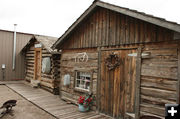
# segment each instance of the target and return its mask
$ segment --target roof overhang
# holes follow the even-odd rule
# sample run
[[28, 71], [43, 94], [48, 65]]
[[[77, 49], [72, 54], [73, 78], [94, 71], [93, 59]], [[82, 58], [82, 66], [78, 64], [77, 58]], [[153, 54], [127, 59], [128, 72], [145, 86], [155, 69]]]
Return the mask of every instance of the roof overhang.
[[27, 52], [26, 51], [30, 46], [32, 43], [36, 41], [35, 36], [33, 35], [27, 44], [21, 49], [21, 53]]
[[[37, 41], [42, 44], [42, 45], [49, 53], [54, 54], [62, 54], [60, 52], [53, 50], [49, 50], [45, 45], [45, 44], [38, 39], [39, 35], [33, 35], [32, 37], [26, 45], [22, 48], [21, 53], [22, 53], [26, 52], [31, 45], [35, 42]], [[45, 36], [44, 35], [44, 37], [45, 37]]]

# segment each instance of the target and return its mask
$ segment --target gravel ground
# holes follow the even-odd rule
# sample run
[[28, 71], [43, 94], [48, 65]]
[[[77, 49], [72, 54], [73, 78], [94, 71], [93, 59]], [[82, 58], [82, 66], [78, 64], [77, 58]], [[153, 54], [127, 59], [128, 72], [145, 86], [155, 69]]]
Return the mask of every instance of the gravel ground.
[[13, 99], [17, 100], [17, 105], [14, 107], [13, 108], [11, 112], [3, 116], [2, 119], [55, 119], [55, 117], [54, 117], [43, 110], [34, 105], [10, 89], [4, 85], [0, 85], [0, 106], [2, 106], [2, 104], [8, 100]]

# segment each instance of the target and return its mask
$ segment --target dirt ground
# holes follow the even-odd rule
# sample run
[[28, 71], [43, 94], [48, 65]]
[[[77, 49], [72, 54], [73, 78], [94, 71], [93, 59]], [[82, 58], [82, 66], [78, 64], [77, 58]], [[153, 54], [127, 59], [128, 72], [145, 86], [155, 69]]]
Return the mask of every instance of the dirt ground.
[[4, 85], [0, 85], [0, 105], [1, 107], [3, 103], [8, 100], [13, 99], [17, 100], [17, 105], [12, 109], [11, 113], [7, 114], [0, 119], [55, 119], [55, 117], [54, 117], [43, 110], [34, 105], [10, 89]]

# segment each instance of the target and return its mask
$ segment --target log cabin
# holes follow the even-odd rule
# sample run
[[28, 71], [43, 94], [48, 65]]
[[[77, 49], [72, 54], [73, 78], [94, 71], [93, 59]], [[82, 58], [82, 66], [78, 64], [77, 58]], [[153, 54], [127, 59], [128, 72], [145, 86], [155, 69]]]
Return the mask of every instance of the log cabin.
[[38, 85], [43, 88], [55, 94], [56, 94], [60, 91], [58, 90], [59, 84], [59, 79], [58, 81], [60, 74], [59, 75], [60, 57], [60, 53], [51, 49], [52, 44], [58, 39], [54, 37], [35, 35], [34, 35], [31, 39], [24, 47], [21, 52], [25, 55], [25, 80], [29, 82], [31, 82], [32, 86], [36, 86]]
[[[95, 1], [67, 30], [53, 45], [53, 49], [61, 50], [60, 79], [61, 81], [60, 86], [60, 95], [61, 99], [70, 101], [76, 103], [79, 96], [91, 92], [96, 96], [95, 105], [93, 109], [116, 118], [131, 119], [138, 119], [142, 116], [152, 116], [164, 119], [165, 113], [165, 104], [172, 104], [179, 103], [180, 97], [179, 85], [180, 83], [180, 25], [176, 23], [168, 21], [164, 19], [136, 11], [114, 5], [100, 1]], [[70, 81], [68, 85], [64, 85], [68, 80]]]

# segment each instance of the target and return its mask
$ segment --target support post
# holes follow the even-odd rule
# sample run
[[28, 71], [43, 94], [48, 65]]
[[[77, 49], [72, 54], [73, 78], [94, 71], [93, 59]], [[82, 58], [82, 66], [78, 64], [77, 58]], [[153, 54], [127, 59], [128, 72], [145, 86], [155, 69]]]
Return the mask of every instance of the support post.
[[135, 111], [135, 119], [139, 119], [140, 117], [140, 85], [141, 71], [141, 58], [142, 48], [140, 47], [139, 46], [138, 51], [136, 65], [136, 96]]
[[99, 113], [100, 111], [100, 88], [101, 74], [101, 49], [99, 46], [97, 50], [98, 50], [98, 74], [97, 83], [96, 92], [97, 96], [96, 100], [97, 104], [97, 109]]

